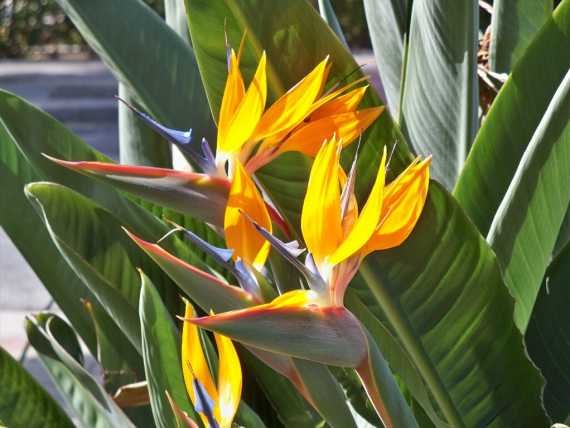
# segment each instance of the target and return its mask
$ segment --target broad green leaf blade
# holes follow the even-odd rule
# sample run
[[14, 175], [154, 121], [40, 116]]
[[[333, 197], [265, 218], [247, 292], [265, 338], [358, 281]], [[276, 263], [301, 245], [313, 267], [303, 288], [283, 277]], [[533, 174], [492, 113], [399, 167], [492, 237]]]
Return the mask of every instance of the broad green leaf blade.
[[36, 381], [28, 372], [0, 346], [0, 424], [5, 424], [9, 427], [18, 428], [72, 428], [74, 425], [52, 397]]
[[114, 428], [118, 427], [133, 428], [134, 426], [127, 417], [98, 383], [92, 375], [88, 373], [78, 360], [70, 354], [69, 350], [80, 346], [72, 329], [60, 317], [47, 313], [38, 315], [35, 319], [26, 319], [26, 328], [29, 341], [36, 351], [52, 379], [70, 407], [77, 414], [81, 427]]
[[90, 45], [114, 72], [120, 81], [126, 84], [146, 110], [167, 126], [177, 128], [192, 128], [195, 136], [199, 139], [203, 137], [214, 142], [215, 130], [208, 108], [192, 48], [170, 28], [159, 16], [140, 0], [122, 0], [119, 5], [115, 0], [102, 0], [95, 2], [88, 0], [57, 0], [59, 4], [71, 19]]
[[512, 73], [495, 100], [492, 107], [479, 132], [454, 191], [456, 198], [483, 235], [487, 235], [495, 213], [504, 197], [526, 148], [546, 110], [554, 94], [570, 67], [570, 52], [567, 48], [570, 44], [570, 0], [563, 0], [553, 15], [538, 33], [514, 68]]
[[540, 401], [541, 377], [527, 358], [522, 343], [522, 338], [512, 319], [513, 301], [503, 282], [493, 252], [451, 196], [433, 181], [430, 185], [430, 195], [416, 229], [404, 244], [390, 251], [378, 252], [367, 257], [360, 271], [361, 279], [350, 284], [380, 319], [386, 317], [393, 333], [402, 344], [425, 381], [449, 425], [470, 427], [475, 426], [509, 427], [516, 426], [545, 426], [547, 422]]
[[364, 0], [364, 7], [371, 40], [380, 77], [386, 96], [386, 103], [390, 112], [393, 117], [399, 117], [400, 105], [401, 84], [403, 60], [403, 48], [404, 38], [408, 33], [408, 20], [411, 0]]
[[55, 162], [65, 167], [83, 174], [100, 179], [119, 189], [153, 202], [158, 205], [191, 216], [218, 226], [223, 226], [223, 217], [229, 191], [230, 183], [226, 179], [198, 173], [145, 166], [116, 165], [112, 163], [90, 162], [74, 162], [50, 158]]
[[490, 67], [492, 71], [502, 73], [510, 73], [511, 69], [522, 56], [524, 52], [542, 25], [546, 23], [552, 12], [553, 6], [553, 0], [495, 0], [493, 4], [494, 11], [492, 15], [491, 26], [491, 40], [489, 56]]
[[328, 24], [335, 34], [343, 44], [345, 46], [348, 48], [348, 45], [342, 29], [330, 0], [318, 0], [318, 5], [320, 14], [324, 21]]
[[[52, 243], [48, 233], [35, 213], [24, 194], [23, 189], [27, 182], [41, 179], [40, 175], [35, 171], [22, 155], [7, 133], [4, 127], [0, 125], [0, 180], [2, 187], [0, 194], [0, 224], [58, 305], [66, 315], [89, 349], [94, 352], [96, 348], [95, 334], [88, 315], [82, 308], [80, 303], [82, 299], [94, 299], [93, 295], [61, 257], [57, 249]], [[41, 247], [31, 244], [35, 242], [41, 243]]]
[[170, 283], [167, 279], [142, 252], [138, 249], [122, 231], [120, 222], [114, 215], [77, 193], [61, 185], [50, 183], [34, 183], [26, 186], [26, 193], [49, 231], [51, 237], [63, 256], [77, 274], [85, 283], [117, 323], [139, 353], [141, 349], [140, 329], [138, 317], [138, 302], [140, 290], [140, 282], [136, 267], [143, 267], [159, 281], [167, 287]]
[[[170, 167], [172, 163], [172, 156], [170, 144], [138, 118], [136, 114], [132, 112], [130, 108], [120, 101], [118, 107], [119, 147], [120, 162], [123, 164], [138, 165], [144, 165], [162, 167]], [[119, 83], [119, 97], [132, 105], [136, 105], [137, 101], [132, 95], [130, 90], [124, 83]]]
[[139, 311], [141, 325], [143, 357], [155, 423], [158, 428], [166, 428], [176, 426], [176, 417], [172, 411], [166, 393], [167, 392], [177, 405], [195, 421], [199, 419], [195, 413], [187, 394], [182, 372], [180, 353], [181, 340], [178, 331], [160, 297], [149, 278], [141, 270], [141, 289]]
[[487, 239], [494, 249], [502, 269], [505, 281], [516, 301], [515, 312], [515, 320], [521, 331], [525, 331], [541, 283], [551, 258], [570, 200], [570, 167], [570, 94], [570, 73], [569, 71], [555, 94], [525, 151], [515, 174], [493, 220]]
[[410, 34], [401, 109], [402, 113], [402, 126], [410, 144], [421, 156], [434, 155], [431, 170], [432, 177], [441, 183], [448, 189], [452, 189], [461, 170], [478, 127], [478, 108], [479, 102], [476, 58], [478, 43], [478, 2], [474, 0], [418, 0], [413, 3]]
[[543, 399], [544, 405], [553, 421], [565, 421], [570, 413], [570, 381], [567, 376], [570, 363], [568, 359], [569, 351], [569, 343], [566, 339], [570, 313], [568, 309], [570, 302], [570, 291], [568, 287], [568, 279], [570, 275], [570, 246], [567, 246], [549, 266], [538, 294], [525, 336], [525, 342], [530, 356], [545, 378], [545, 386], [543, 392]]

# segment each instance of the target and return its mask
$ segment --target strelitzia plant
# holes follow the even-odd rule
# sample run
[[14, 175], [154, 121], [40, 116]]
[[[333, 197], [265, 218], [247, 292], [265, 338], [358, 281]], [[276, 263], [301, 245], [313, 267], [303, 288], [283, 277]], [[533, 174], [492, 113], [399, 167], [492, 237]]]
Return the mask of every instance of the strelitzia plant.
[[[570, 0], [563, 0], [553, 13], [551, 1], [522, 2], [512, 14], [504, 2], [496, 1], [490, 31], [480, 26], [489, 7], [479, 15], [476, 1], [383, 2], [364, 0], [384, 96], [383, 101], [364, 82], [362, 72], [345, 45], [329, 1], [318, 1], [324, 21], [307, 0], [185, 0], [188, 28], [178, 1], [165, 2], [167, 23], [137, 0], [57, 0], [120, 81], [120, 140], [122, 166], [89, 147], [69, 130], [15, 95], [0, 91], [0, 223], [51, 293], [104, 372], [103, 386], [82, 367], [82, 350], [72, 329], [54, 314], [41, 314], [27, 323], [28, 337], [77, 418], [72, 422], [28, 380], [22, 385], [16, 363], [0, 357], [0, 421], [12, 427], [55, 426], [159, 427], [228, 424], [239, 394], [223, 404], [219, 392], [236, 384], [182, 362], [194, 356], [183, 346], [175, 317], [184, 315], [183, 336], [203, 323], [205, 356], [217, 356], [206, 329], [232, 336], [244, 371], [243, 393], [233, 421], [247, 427], [358, 427], [361, 416], [376, 427], [544, 427], [567, 418], [570, 401], [563, 372], [569, 370], [560, 336], [568, 272], [568, 133]], [[165, 139], [181, 149], [190, 166], [173, 170]], [[480, 119], [477, 85], [488, 85], [484, 105], [498, 97]], [[199, 315], [181, 312], [179, 292], [200, 310]], [[485, 37], [478, 52], [478, 34], [491, 34], [489, 52]], [[218, 385], [208, 392], [204, 372]], [[204, 390], [202, 402], [191, 394]], [[238, 49], [227, 48], [241, 39]]]
[[[397, 246], [403, 243], [415, 226], [423, 209], [429, 185], [429, 158], [421, 162], [417, 159], [391, 183], [386, 186], [386, 149], [383, 154], [375, 181], [365, 204], [359, 212], [353, 191], [356, 162], [347, 180], [340, 165], [342, 142], [333, 137], [322, 145], [313, 163], [302, 211], [301, 226], [308, 253], [304, 264], [297, 260], [298, 246], [286, 245], [250, 217], [246, 206], [241, 214], [253, 223], [258, 234], [273, 244], [275, 248], [303, 274], [310, 289], [289, 291], [267, 304], [205, 317], [186, 320], [207, 329], [221, 333], [254, 347], [323, 363], [355, 368], [361, 377], [369, 395], [380, 416], [388, 426], [392, 426], [380, 392], [373, 385], [369, 357], [369, 343], [363, 328], [357, 319], [344, 307], [343, 300], [346, 288], [358, 270], [359, 265], [368, 253]], [[243, 240], [248, 240], [249, 228], [242, 232]]]

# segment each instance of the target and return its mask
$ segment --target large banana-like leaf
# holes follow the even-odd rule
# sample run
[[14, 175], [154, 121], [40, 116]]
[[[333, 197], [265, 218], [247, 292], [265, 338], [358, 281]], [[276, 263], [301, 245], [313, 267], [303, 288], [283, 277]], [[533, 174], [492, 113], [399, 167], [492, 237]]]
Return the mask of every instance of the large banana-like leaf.
[[187, 394], [182, 372], [180, 349], [181, 339], [177, 329], [153, 284], [147, 276], [141, 272], [141, 289], [139, 311], [141, 325], [143, 357], [151, 402], [155, 423], [158, 428], [176, 427], [176, 416], [171, 410], [167, 393], [179, 408], [191, 416], [196, 422], [199, 418], [195, 413]]
[[193, 135], [214, 141], [215, 130], [205, 97], [192, 48], [167, 25], [159, 16], [140, 0], [123, 0], [118, 3], [113, 0], [102, 0], [95, 2], [88, 0], [57, 0], [59, 4], [74, 23], [90, 45], [113, 71], [121, 82], [125, 83], [143, 106], [161, 122], [168, 126], [178, 128], [193, 128]]
[[570, 277], [570, 246], [567, 246], [553, 262], [547, 271], [538, 294], [525, 336], [525, 340], [530, 357], [540, 370], [546, 381], [543, 393], [544, 406], [553, 420], [558, 422], [567, 420], [570, 413], [570, 380], [567, 375], [570, 367], [568, 332], [567, 327], [570, 321], [570, 313], [568, 309], [570, 302], [570, 290], [567, 285]]
[[430, 196], [415, 231], [401, 247], [369, 255], [360, 270], [361, 280], [350, 284], [378, 317], [386, 317], [390, 324], [392, 332], [402, 344], [419, 371], [451, 426], [485, 426], [500, 427], [523, 426], [542, 426], [547, 423], [540, 402], [541, 377], [526, 357], [521, 336], [512, 319], [513, 302], [503, 282], [493, 252], [449, 194], [433, 181], [430, 186]]
[[388, 108], [393, 117], [399, 117], [403, 58], [403, 51], [404, 37], [408, 34], [409, 16], [408, 10], [411, 6], [411, 0], [364, 0], [366, 19], [380, 77], [385, 93]]
[[553, 0], [494, 0], [493, 9], [491, 24], [491, 42], [489, 56], [491, 70], [500, 73], [509, 73], [512, 67], [522, 55], [538, 31], [551, 15], [553, 6]]
[[76, 413], [80, 427], [89, 428], [95, 427], [106, 428], [135, 428], [131, 422], [96, 380], [82, 365], [82, 356], [80, 346], [75, 334], [69, 325], [57, 316], [47, 312], [26, 320], [26, 327], [28, 339], [36, 351], [55, 384], [72, 410]]
[[495, 213], [502, 201], [529, 142], [545, 112], [554, 94], [570, 67], [570, 0], [563, 0], [551, 17], [538, 33], [514, 68], [512, 73], [495, 100], [479, 132], [454, 191], [454, 195], [483, 235], [487, 235]]
[[140, 326], [138, 316], [138, 304], [140, 289], [140, 281], [136, 268], [141, 267], [162, 287], [171, 289], [175, 286], [162, 271], [122, 232], [120, 220], [115, 216], [90, 200], [64, 186], [52, 183], [33, 183], [26, 187], [27, 195], [45, 224], [53, 241], [63, 256], [117, 323], [136, 349], [140, 352], [141, 348]]
[[21, 154], [4, 127], [0, 125], [0, 180], [2, 184], [0, 195], [0, 224], [58, 305], [66, 315], [89, 349], [94, 352], [96, 348], [96, 343], [94, 331], [88, 315], [81, 307], [80, 303], [83, 299], [88, 300], [93, 299], [93, 295], [61, 257], [57, 249], [53, 244], [47, 232], [23, 193], [23, 189], [27, 182], [41, 179], [40, 175], [35, 171]]
[[476, 58], [478, 42], [478, 2], [474, 0], [415, 0], [412, 7], [411, 25], [403, 87], [401, 125], [410, 143], [423, 157], [433, 153], [432, 171], [431, 175], [448, 189], [452, 189], [461, 170], [478, 127], [478, 107], [479, 103]]
[[569, 71], [556, 92], [521, 159], [519, 166], [495, 216], [488, 235], [488, 240], [493, 247], [503, 271], [503, 276], [516, 301], [515, 312], [515, 320], [521, 331], [525, 331], [541, 283], [552, 256], [558, 236], [570, 202], [570, 110], [570, 73]]
[[0, 401], [0, 425], [5, 424], [9, 427], [18, 428], [70, 428], [74, 426], [65, 413], [54, 400], [17, 361], [13, 359], [7, 351], [0, 347]]

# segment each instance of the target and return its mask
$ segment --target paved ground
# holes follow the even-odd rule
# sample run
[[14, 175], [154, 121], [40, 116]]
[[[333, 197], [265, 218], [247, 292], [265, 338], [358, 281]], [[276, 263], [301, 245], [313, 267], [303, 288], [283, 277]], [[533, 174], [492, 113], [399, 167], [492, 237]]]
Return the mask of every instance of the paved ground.
[[[55, 116], [99, 150], [116, 159], [118, 158], [117, 137], [117, 108], [114, 96], [117, 92], [117, 83], [113, 77], [99, 61], [81, 62], [27, 62], [11, 61], [0, 63], [0, 89], [16, 93]], [[0, 345], [9, 351], [14, 357], [19, 358], [26, 345], [23, 321], [26, 314], [44, 309], [51, 303], [48, 294], [0, 227]], [[26, 360], [26, 367], [53, 392], [53, 388], [32, 352]], [[357, 61], [364, 66], [365, 72], [373, 75], [373, 83], [378, 84], [372, 55], [367, 52], [357, 54]]]

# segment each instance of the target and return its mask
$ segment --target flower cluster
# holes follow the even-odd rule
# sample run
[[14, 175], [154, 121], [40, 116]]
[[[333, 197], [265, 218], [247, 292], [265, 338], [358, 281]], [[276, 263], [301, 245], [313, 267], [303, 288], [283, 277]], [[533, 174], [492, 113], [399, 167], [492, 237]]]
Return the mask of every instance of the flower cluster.
[[[55, 161], [71, 169], [109, 181], [119, 187], [178, 211], [190, 213], [223, 233], [227, 248], [216, 248], [186, 229], [184, 235], [232, 273], [239, 285], [234, 286], [177, 258], [157, 245], [130, 234], [136, 243], [162, 266], [170, 276], [184, 276], [186, 291], [208, 316], [197, 317], [191, 304], [187, 302], [182, 337], [182, 368], [189, 396], [206, 427], [230, 427], [240, 400], [242, 377], [238, 355], [231, 339], [237, 340], [258, 358], [291, 380], [310, 404], [313, 400], [301, 380], [294, 362], [296, 358], [356, 369], [378, 413], [382, 418], [383, 406], [374, 382], [370, 382], [369, 344], [365, 330], [357, 319], [344, 305], [344, 293], [365, 257], [372, 252], [401, 245], [414, 229], [425, 203], [429, 182], [430, 159], [416, 159], [392, 181], [387, 183], [388, 160], [386, 150], [380, 155], [378, 171], [366, 201], [360, 208], [355, 194], [356, 158], [348, 174], [340, 165], [341, 150], [359, 137], [383, 111], [381, 107], [358, 109], [367, 89], [360, 79], [344, 84], [326, 85], [332, 62], [326, 57], [306, 76], [267, 108], [266, 54], [262, 54], [252, 79], [247, 88], [240, 70], [241, 46], [238, 52], [228, 50], [228, 73], [218, 118], [216, 153], [204, 139], [199, 147], [191, 143], [191, 133], [166, 128], [142, 112], [133, 110], [155, 130], [185, 151], [200, 172], [177, 171], [163, 168], [114, 165], [108, 163]], [[300, 227], [302, 242], [284, 242], [273, 234], [273, 224], [284, 224], [283, 219], [259, 187], [254, 175], [257, 170], [287, 151], [295, 151], [314, 158], [302, 209]], [[271, 247], [300, 272], [306, 287], [279, 294], [266, 275], [266, 263]], [[212, 375], [211, 347], [202, 345], [206, 337], [200, 334], [198, 326], [213, 332], [219, 355], [217, 386]]]

